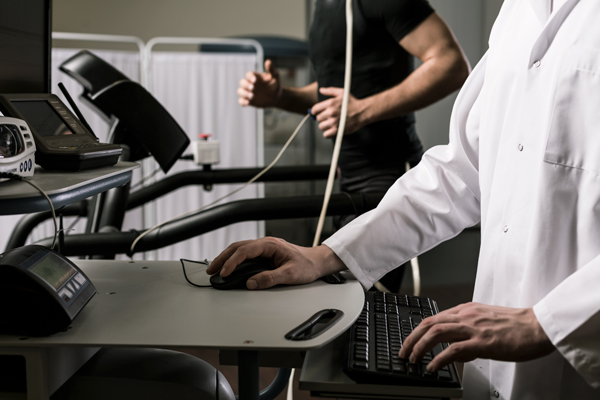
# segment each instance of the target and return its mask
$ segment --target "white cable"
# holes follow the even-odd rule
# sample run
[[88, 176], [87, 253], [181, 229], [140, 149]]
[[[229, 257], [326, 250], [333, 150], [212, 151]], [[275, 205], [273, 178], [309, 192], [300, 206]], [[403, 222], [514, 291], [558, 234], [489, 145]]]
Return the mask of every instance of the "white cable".
[[[340, 118], [329, 174], [325, 192], [323, 204], [316, 231], [313, 243], [313, 247], [318, 247], [320, 240], [330, 197], [332, 192], [338, 160], [345, 128], [346, 122], [348, 103], [350, 93], [351, 75], [352, 70], [351, 66], [352, 58], [352, 41], [353, 23], [352, 0], [346, 0], [346, 53], [345, 64], [344, 91]], [[292, 369], [288, 385], [287, 400], [293, 400], [293, 385], [294, 369]]]
[[295, 369], [292, 369], [291, 372], [288, 384], [286, 400], [293, 400], [293, 383], [295, 371]]
[[323, 204], [316, 231], [312, 247], [319, 246], [320, 239], [333, 186], [343, 137], [346, 123], [347, 112], [349, 95], [350, 95], [352, 51], [352, 41], [353, 21], [352, 4], [352, 0], [346, 0], [346, 54], [345, 65], [344, 88], [340, 120], [336, 137], [329, 175], [326, 187]]
[[417, 256], [410, 260], [413, 278], [414, 296], [420, 296], [421, 282], [419, 265]]
[[166, 224], [171, 222], [201, 211], [216, 204], [226, 198], [242, 190], [259, 178], [275, 165], [302, 127], [306, 121], [311, 116], [308, 113], [299, 124], [273, 161], [266, 167], [243, 185], [237, 189], [204, 206], [194, 210], [181, 214], [154, 226], [148, 229], [138, 236], [133, 242], [129, 252], [133, 254], [136, 245], [144, 236]]
[[[414, 296], [420, 296], [421, 285], [420, 268], [417, 256], [410, 260], [412, 274], [413, 282], [413, 292]], [[405, 162], [405, 171], [408, 172], [411, 168], [409, 162]]]

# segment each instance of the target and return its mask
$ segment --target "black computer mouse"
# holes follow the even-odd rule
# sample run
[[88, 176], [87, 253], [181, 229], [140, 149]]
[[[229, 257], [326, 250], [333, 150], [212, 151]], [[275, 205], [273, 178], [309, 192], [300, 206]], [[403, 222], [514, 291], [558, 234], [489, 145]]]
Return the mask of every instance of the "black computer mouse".
[[245, 260], [235, 268], [233, 272], [228, 277], [223, 277], [218, 274], [216, 274], [210, 277], [210, 282], [215, 289], [223, 290], [238, 289], [246, 288], [246, 281], [251, 277], [261, 272], [275, 269], [275, 267], [270, 259], [258, 257], [258, 258]]

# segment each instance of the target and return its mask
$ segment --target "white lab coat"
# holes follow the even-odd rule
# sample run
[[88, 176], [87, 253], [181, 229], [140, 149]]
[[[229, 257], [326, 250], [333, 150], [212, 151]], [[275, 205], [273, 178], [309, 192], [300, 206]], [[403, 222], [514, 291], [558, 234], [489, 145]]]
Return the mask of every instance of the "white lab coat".
[[451, 120], [449, 145], [431, 148], [418, 166], [403, 177], [391, 188], [377, 209], [360, 217], [325, 242], [335, 252], [366, 287], [397, 266], [480, 221], [482, 241], [473, 301], [509, 307], [532, 307], [543, 328], [558, 351], [538, 360], [520, 363], [477, 360], [466, 365], [464, 379], [465, 399], [600, 399], [600, 0], [566, 0], [550, 15], [550, 0], [506, 0], [491, 33], [489, 50], [470, 76], [457, 99]]

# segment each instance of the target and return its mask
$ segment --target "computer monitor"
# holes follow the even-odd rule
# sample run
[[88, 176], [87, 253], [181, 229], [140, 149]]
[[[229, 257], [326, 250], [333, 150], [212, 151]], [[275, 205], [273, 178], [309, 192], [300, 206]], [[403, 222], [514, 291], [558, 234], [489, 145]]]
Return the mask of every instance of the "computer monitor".
[[0, 0], [0, 93], [50, 93], [51, 59], [51, 0]]

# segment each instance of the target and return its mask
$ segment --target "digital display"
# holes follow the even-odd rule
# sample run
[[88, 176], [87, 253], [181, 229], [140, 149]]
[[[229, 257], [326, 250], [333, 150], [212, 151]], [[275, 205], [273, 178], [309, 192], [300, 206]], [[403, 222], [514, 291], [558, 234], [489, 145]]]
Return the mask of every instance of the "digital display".
[[28, 101], [12, 100], [11, 102], [23, 116], [28, 123], [40, 136], [47, 137], [68, 135], [74, 134], [58, 115], [55, 109], [45, 100], [32, 100]]
[[31, 267], [28, 270], [41, 278], [56, 290], [58, 290], [70, 277], [76, 273], [75, 269], [59, 257], [52, 253], [49, 253], [43, 258]]

